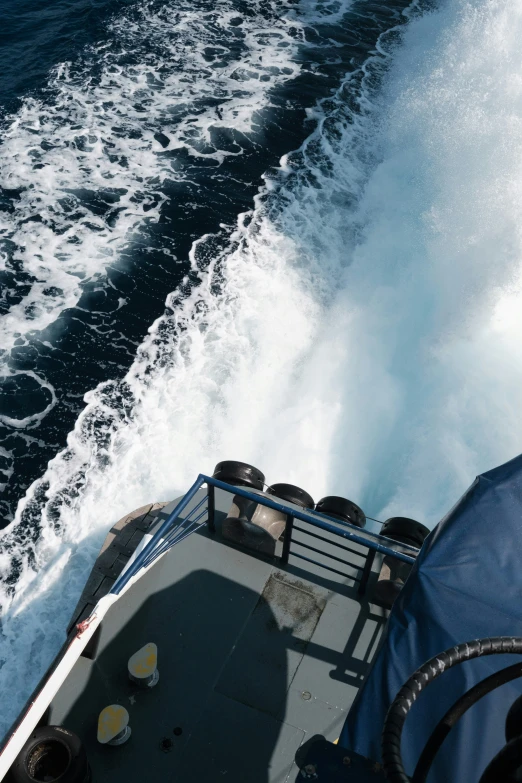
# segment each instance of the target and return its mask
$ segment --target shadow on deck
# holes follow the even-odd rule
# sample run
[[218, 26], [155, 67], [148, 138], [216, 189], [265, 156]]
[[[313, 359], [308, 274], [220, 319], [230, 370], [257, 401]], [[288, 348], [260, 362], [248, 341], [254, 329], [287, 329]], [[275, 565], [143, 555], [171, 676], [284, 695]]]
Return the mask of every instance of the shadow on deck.
[[[211, 783], [282, 783], [296, 778], [295, 753], [304, 742], [318, 734], [332, 740], [338, 737], [347, 712], [368, 669], [384, 623], [384, 612], [360, 599], [349, 583], [324, 577], [290, 561], [287, 567], [240, 550], [203, 530], [169, 552], [114, 605], [104, 621], [96, 660], [80, 659], [52, 705], [51, 722], [74, 731], [84, 742], [96, 781], [118, 783], [141, 780]], [[98, 713], [109, 704], [121, 704], [130, 712], [131, 740], [119, 747], [100, 746], [96, 740]], [[157, 643], [160, 680], [155, 688], [141, 691], [128, 680], [127, 659], [148, 641]]]

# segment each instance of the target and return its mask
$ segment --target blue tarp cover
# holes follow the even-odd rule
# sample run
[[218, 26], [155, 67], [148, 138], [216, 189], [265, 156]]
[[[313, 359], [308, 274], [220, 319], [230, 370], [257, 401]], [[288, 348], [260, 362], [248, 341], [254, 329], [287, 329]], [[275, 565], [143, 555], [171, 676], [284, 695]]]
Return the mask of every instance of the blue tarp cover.
[[[384, 638], [369, 675], [348, 716], [339, 743], [373, 760], [381, 760], [380, 739], [386, 712], [401, 686], [420, 665], [438, 653], [458, 643], [491, 636], [522, 636], [522, 455], [506, 464], [478, 477], [463, 497], [429, 536], [405, 585], [391, 612]], [[470, 709], [451, 732], [440, 749], [428, 778], [429, 783], [477, 783], [486, 766], [505, 743], [504, 726], [506, 713], [512, 703], [522, 692], [522, 678], [504, 685], [484, 698]], [[521, 656], [503, 655], [475, 659], [452, 668], [428, 686], [421, 694], [408, 715], [403, 733], [402, 750], [406, 771], [411, 777], [422, 749], [439, 720], [456, 699], [470, 687], [496, 671], [520, 660]]]

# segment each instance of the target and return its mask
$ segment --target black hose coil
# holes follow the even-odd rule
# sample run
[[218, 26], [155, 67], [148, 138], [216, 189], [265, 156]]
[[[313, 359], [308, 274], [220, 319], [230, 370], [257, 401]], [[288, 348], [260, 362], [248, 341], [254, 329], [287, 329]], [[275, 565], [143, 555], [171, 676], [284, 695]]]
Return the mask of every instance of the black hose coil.
[[491, 637], [460, 644], [437, 655], [420, 667], [402, 687], [388, 710], [382, 734], [382, 758], [384, 770], [389, 783], [411, 783], [405, 772], [401, 755], [401, 739], [403, 727], [408, 713], [419, 695], [430, 683], [451, 667], [471, 659], [488, 655], [503, 654], [522, 654], [522, 637]]
[[[460, 719], [472, 706], [485, 696], [502, 685], [515, 679], [522, 677], [522, 661], [500, 670], [479, 682], [460, 697], [445, 714], [432, 733], [420, 756], [412, 778], [412, 783], [425, 783], [429, 771], [435, 757], [445, 738]], [[507, 736], [508, 740], [513, 738]]]

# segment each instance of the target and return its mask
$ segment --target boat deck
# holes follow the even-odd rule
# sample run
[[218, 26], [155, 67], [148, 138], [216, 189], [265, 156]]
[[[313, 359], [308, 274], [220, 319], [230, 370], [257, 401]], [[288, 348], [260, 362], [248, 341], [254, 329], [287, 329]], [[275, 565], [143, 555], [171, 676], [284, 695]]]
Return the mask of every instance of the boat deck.
[[[104, 619], [96, 659], [80, 658], [51, 705], [50, 723], [66, 727], [82, 737], [96, 782], [127, 783], [140, 780], [216, 783], [282, 783], [297, 779], [296, 751], [315, 735], [336, 739], [377, 646], [387, 613], [359, 597], [351, 581], [291, 556], [288, 565], [239, 549], [220, 536], [220, 524], [231, 501], [230, 495], [216, 491], [216, 534], [205, 526], [168, 552], [120, 598]], [[108, 704], [121, 704], [129, 711], [132, 736], [127, 743], [116, 748], [97, 743], [98, 713]], [[132, 654], [151, 641], [158, 646], [159, 683], [152, 689], [139, 689], [128, 680], [127, 661]], [[159, 509], [158, 518], [165, 519], [176, 502]]]

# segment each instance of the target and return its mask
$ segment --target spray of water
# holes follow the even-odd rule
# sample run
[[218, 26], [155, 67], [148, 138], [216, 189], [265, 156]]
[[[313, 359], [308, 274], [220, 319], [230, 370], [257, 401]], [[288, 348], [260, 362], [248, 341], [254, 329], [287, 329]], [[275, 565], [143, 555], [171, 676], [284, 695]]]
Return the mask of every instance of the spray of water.
[[19, 574], [16, 589], [3, 592], [2, 691], [16, 713], [20, 698], [14, 673], [31, 659], [35, 680], [56, 648], [67, 616], [109, 524], [131, 507], [170, 497], [223, 457], [245, 459], [264, 469], [270, 481], [295, 481], [317, 497], [328, 492], [351, 497], [373, 516], [402, 513], [433, 525], [477, 473], [516, 454], [522, 434], [518, 405], [522, 368], [521, 194], [522, 12], [513, 0], [456, 0], [410, 23], [399, 50], [395, 31], [381, 37], [376, 55], [313, 112], [317, 127], [300, 151], [288, 156], [257, 198], [255, 211], [242, 216], [228, 251], [215, 254], [211, 237], [204, 237], [191, 251], [194, 268], [209, 267], [196, 290], [170, 296], [166, 315], [154, 324], [123, 384], [108, 383], [88, 395], [88, 406], [68, 439], [68, 448], [54, 459], [20, 505], [15, 521], [3, 536], [2, 569]]

